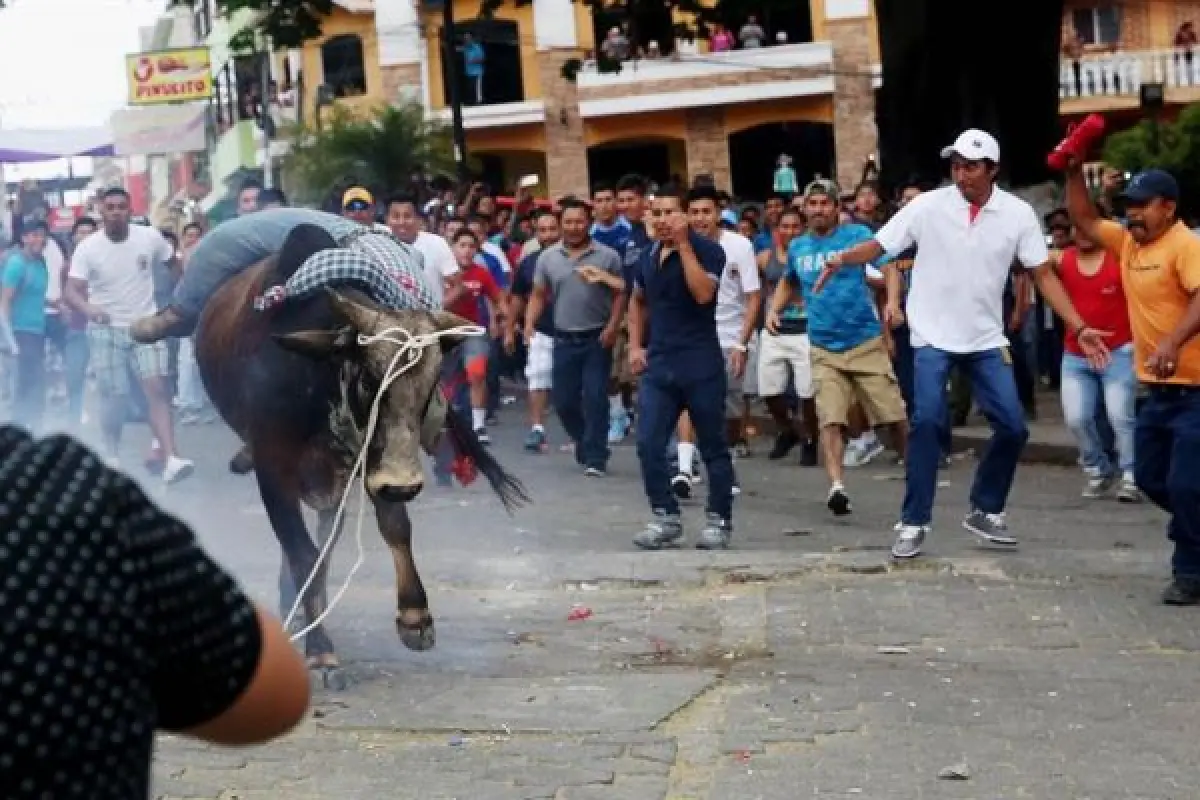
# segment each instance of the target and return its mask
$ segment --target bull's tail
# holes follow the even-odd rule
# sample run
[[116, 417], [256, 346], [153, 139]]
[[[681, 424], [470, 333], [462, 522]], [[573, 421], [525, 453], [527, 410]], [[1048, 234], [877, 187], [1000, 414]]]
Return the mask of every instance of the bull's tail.
[[485, 477], [499, 498], [508, 513], [512, 514], [517, 508], [533, 502], [523, 483], [503, 467], [480, 441], [462, 414], [451, 410], [446, 416], [447, 431], [455, 452], [471, 461]]

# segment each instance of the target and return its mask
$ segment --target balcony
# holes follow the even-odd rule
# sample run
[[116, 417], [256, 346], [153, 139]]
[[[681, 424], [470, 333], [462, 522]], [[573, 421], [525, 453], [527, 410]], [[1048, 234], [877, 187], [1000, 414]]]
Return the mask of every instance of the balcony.
[[581, 115], [587, 118], [656, 110], [694, 108], [736, 103], [830, 94], [834, 88], [832, 44], [827, 41], [715, 53], [693, 53], [671, 58], [625, 62], [619, 73], [598, 72], [590, 63], [577, 75]]
[[1162, 83], [1165, 87], [1166, 104], [1184, 104], [1200, 101], [1200, 52], [1169, 49], [1130, 51], [1083, 55], [1079, 60], [1062, 59], [1060, 67], [1060, 110], [1064, 115], [1139, 108], [1140, 104], [1140, 89], [1143, 84]]
[[[532, 124], [542, 124], [545, 120], [545, 106], [542, 100], [525, 101], [462, 107], [464, 130], [474, 130]], [[426, 118], [448, 124], [451, 122], [451, 111], [447, 109], [428, 110]]]

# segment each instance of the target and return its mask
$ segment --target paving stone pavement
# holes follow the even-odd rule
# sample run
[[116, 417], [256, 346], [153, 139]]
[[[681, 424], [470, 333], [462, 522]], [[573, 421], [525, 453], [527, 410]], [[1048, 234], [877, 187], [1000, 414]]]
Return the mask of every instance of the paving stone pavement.
[[[755, 458], [740, 461], [736, 549], [723, 553], [633, 551], [628, 539], [646, 517], [632, 447], [617, 447], [608, 479], [584, 479], [555, 445], [541, 457], [521, 452], [519, 414], [508, 408], [495, 434], [497, 455], [531, 487], [536, 505], [508, 518], [483, 487], [426, 493], [413, 507], [417, 555], [438, 624], [439, 645], [427, 654], [404, 651], [392, 631], [390, 558], [369, 524], [366, 564], [328, 624], [352, 681], [347, 691], [315, 693], [311, 717], [296, 732], [268, 746], [226, 751], [174, 736], [161, 736], [155, 762], [155, 796], [175, 798], [411, 798], [423, 800], [765, 800], [812, 797], [917, 798], [1041, 798], [1183, 800], [1200, 796], [1194, 724], [1200, 705], [1190, 694], [1200, 660], [1199, 612], [1158, 606], [1167, 555], [1161, 515], [1151, 508], [1081, 500], [1078, 473], [1051, 467], [1022, 467], [1009, 516], [1023, 546], [1016, 554], [982, 549], [958, 529], [971, 475], [967, 460], [945, 472], [928, 560], [894, 568], [885, 555], [903, 487], [894, 468], [873, 465], [850, 474], [855, 515], [833, 521], [823, 507], [826, 484], [820, 471]], [[208, 547], [263, 601], [273, 605], [279, 557], [251, 482], [223, 472], [233, 440], [214, 427], [182, 433], [200, 468], [192, 482], [154, 493], [195, 526]], [[351, 535], [337, 550], [331, 586], [341, 580], [355, 553]], [[966, 764], [967, 780], [939, 779], [939, 770]], [[703, 504], [694, 500], [686, 510], [694, 531]], [[567, 621], [573, 607], [591, 610], [588, 619]]]

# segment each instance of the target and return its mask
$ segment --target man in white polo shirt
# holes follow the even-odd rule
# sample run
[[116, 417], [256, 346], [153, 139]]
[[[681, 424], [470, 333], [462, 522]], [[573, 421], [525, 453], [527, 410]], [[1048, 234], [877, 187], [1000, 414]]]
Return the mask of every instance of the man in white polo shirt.
[[[949, 368], [956, 364], [968, 374], [976, 399], [993, 429], [993, 436], [980, 461], [970, 495], [971, 507], [961, 525], [991, 545], [1016, 545], [1003, 515], [1020, 454], [1029, 435], [1013, 377], [1002, 311], [1006, 280], [1014, 261], [1032, 271], [1040, 292], [1077, 336], [1087, 356], [1101, 366], [1108, 357], [1101, 332], [1088, 328], [1072, 305], [1052, 267], [1037, 215], [1030, 205], [995, 185], [1000, 157], [998, 142], [986, 132], [971, 128], [940, 154], [951, 162], [952, 185], [916, 197], [871, 239], [826, 262], [829, 273], [846, 264], [860, 264], [917, 246], [907, 303], [907, 316], [914, 352], [914, 410], [906, 462], [906, 494], [892, 554], [896, 558], [916, 557], [930, 529], [940, 453], [939, 436], [945, 423], [946, 385]], [[905, 320], [899, 306], [899, 274], [889, 269], [887, 319], [893, 327]]]

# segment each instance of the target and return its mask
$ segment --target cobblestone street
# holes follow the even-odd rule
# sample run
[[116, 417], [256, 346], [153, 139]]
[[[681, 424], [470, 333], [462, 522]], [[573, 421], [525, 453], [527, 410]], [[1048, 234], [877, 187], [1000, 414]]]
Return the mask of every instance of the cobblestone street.
[[[509, 410], [494, 433], [496, 453], [528, 484], [536, 504], [509, 519], [485, 488], [427, 490], [414, 507], [416, 551], [438, 627], [439, 645], [427, 654], [405, 651], [393, 633], [391, 561], [370, 524], [367, 562], [328, 625], [352, 679], [347, 691], [318, 691], [310, 720], [298, 732], [268, 747], [223, 751], [171, 736], [159, 740], [155, 794], [175, 798], [312, 798], [718, 800], [851, 796], [869, 798], [1191, 798], [1200, 782], [1192, 730], [1199, 704], [1189, 698], [1200, 656], [1195, 612], [1159, 606], [1167, 553], [1161, 516], [1149, 507], [1082, 501], [1076, 471], [1023, 465], [1009, 516], [1023, 547], [1016, 554], [983, 550], [958, 527], [974, 462], [964, 458], [946, 472], [927, 560], [895, 569], [886, 558], [902, 486], [897, 468], [872, 465], [849, 475], [855, 515], [835, 522], [824, 508], [825, 480], [821, 471], [767, 462], [761, 455], [740, 462], [735, 549], [714, 555], [685, 550], [641, 554], [628, 543], [646, 515], [632, 446], [618, 447], [607, 479], [584, 479], [556, 447], [540, 458], [520, 451], [518, 413]], [[195, 524], [205, 544], [272, 608], [279, 556], [252, 482], [223, 471], [233, 441], [207, 430], [183, 435], [200, 462], [196, 478], [164, 494], [164, 502]], [[331, 588], [355, 559], [352, 534], [337, 549]], [[703, 504], [693, 500], [686, 512], [694, 534]], [[585, 620], [568, 621], [573, 608], [592, 612]]]

